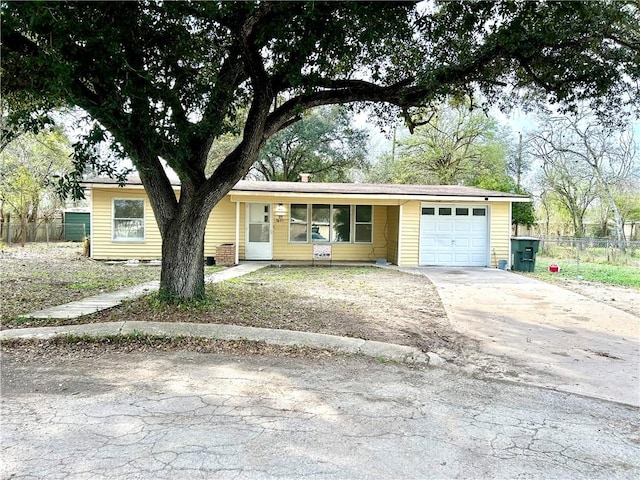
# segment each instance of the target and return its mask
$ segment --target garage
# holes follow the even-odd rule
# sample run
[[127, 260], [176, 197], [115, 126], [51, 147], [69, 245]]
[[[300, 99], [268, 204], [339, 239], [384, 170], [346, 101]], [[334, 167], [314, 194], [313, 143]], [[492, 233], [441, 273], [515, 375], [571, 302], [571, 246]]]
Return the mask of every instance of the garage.
[[423, 203], [421, 207], [420, 228], [419, 264], [426, 266], [474, 266], [483, 267], [489, 265], [488, 238], [488, 209], [487, 205], [441, 204], [435, 204]]

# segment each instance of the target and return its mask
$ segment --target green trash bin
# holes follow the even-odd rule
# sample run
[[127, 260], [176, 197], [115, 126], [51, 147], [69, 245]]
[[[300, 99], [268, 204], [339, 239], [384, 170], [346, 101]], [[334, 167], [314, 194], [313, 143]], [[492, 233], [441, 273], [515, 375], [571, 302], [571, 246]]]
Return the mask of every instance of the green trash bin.
[[540, 240], [536, 238], [528, 237], [511, 237], [512, 263], [511, 270], [523, 272], [533, 272], [535, 268], [535, 262]]

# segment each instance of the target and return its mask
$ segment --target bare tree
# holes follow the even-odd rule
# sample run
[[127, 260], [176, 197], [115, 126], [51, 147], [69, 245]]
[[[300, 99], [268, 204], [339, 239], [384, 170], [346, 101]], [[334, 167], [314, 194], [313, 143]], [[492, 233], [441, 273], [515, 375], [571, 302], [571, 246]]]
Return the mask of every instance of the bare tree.
[[[573, 115], [545, 118], [542, 128], [534, 137], [533, 143], [536, 152], [542, 160], [546, 183], [565, 199], [565, 205], [573, 204], [578, 210], [574, 212], [574, 225], [580, 209], [585, 208], [597, 197], [608, 206], [613, 216], [620, 249], [624, 252], [626, 245], [623, 219], [615, 197], [616, 189], [629, 181], [637, 167], [637, 147], [632, 131], [624, 126], [604, 124], [588, 111], [583, 111]], [[578, 185], [582, 185], [584, 197], [582, 207], [576, 205], [580, 189]]]

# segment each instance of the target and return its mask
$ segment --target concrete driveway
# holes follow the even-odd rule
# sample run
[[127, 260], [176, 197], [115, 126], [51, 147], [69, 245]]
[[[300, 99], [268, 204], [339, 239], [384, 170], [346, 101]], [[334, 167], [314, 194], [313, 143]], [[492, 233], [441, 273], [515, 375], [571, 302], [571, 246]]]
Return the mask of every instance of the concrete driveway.
[[560, 287], [502, 270], [482, 268], [421, 268], [407, 270], [427, 276], [437, 288], [454, 329], [479, 341], [482, 352], [509, 359], [513, 364], [519, 380], [560, 390], [640, 406], [640, 318]]

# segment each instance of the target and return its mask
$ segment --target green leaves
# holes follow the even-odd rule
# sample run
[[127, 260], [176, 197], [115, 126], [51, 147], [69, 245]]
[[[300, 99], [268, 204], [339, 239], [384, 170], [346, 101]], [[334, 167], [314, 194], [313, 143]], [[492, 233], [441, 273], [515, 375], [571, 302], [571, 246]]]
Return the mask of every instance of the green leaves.
[[298, 181], [301, 173], [311, 173], [314, 182], [331, 181], [349, 181], [349, 169], [364, 167], [367, 135], [363, 130], [351, 128], [347, 109], [340, 107], [326, 107], [315, 110], [284, 130], [279, 132], [267, 141], [253, 167], [254, 171], [260, 179], [276, 181]]

